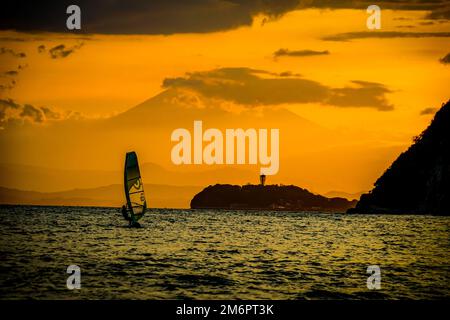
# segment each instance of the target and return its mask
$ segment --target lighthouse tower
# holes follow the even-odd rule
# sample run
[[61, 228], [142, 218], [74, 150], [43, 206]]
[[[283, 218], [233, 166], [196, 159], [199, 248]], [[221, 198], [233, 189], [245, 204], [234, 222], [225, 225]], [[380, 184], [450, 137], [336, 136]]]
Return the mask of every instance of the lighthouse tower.
[[263, 186], [265, 185], [266, 177], [266, 175], [262, 174], [260, 176], [260, 185]]

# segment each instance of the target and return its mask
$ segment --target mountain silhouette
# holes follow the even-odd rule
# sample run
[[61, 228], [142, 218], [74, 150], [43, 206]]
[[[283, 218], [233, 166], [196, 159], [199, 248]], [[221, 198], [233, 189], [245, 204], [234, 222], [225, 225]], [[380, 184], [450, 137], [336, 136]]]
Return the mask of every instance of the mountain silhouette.
[[[28, 124], [18, 127], [5, 128], [0, 136], [0, 144], [8, 151], [3, 153], [0, 165], [0, 186], [13, 189], [52, 192], [83, 188], [94, 188], [122, 182], [124, 156], [129, 150], [137, 152], [141, 164], [153, 162], [154, 167], [142, 167], [145, 182], [153, 184], [203, 186], [221, 182], [241, 185], [258, 181], [260, 165], [185, 165], [177, 166], [171, 162], [171, 151], [176, 142], [171, 142], [171, 133], [178, 128], [185, 128], [192, 132], [193, 120], [203, 120], [204, 129], [215, 128], [223, 132], [227, 129], [250, 128], [280, 129], [280, 169], [277, 175], [270, 178], [271, 183], [300, 185], [321, 194], [330, 190], [339, 190], [351, 193], [369, 189], [368, 182], [374, 180], [405, 146], [403, 145], [387, 146], [382, 142], [368, 145], [364, 139], [360, 141], [354, 134], [328, 128], [300, 116], [284, 106], [251, 106], [230, 108], [220, 102], [203, 96], [170, 88], [121, 113], [107, 118], [71, 119], [49, 122], [44, 125]], [[29, 143], [36, 140], [40, 143]]]
[[[92, 188], [74, 189], [56, 192], [48, 192], [26, 191], [10, 188], [0, 187], [0, 205], [13, 205], [17, 204], [24, 205], [36, 205], [81, 206], [119, 207], [125, 203], [124, 188], [122, 184], [114, 184], [105, 186]], [[150, 208], [187, 208], [193, 195], [200, 191], [202, 187], [194, 186], [181, 186], [150, 184], [145, 184], [144, 188]]]
[[[123, 163], [119, 163], [118, 168], [114, 170], [65, 170], [56, 168], [9, 164], [0, 164], [0, 186], [3, 187], [13, 189], [44, 192], [46, 193], [53, 192], [65, 191], [73, 189], [87, 189], [106, 186], [122, 182], [123, 178]], [[141, 173], [145, 182], [158, 185], [197, 186], [202, 186], [215, 183], [222, 179], [228, 178], [226, 182], [235, 181], [242, 184], [250, 182], [257, 178], [253, 170], [247, 166], [226, 166], [217, 168], [213, 167], [208, 168], [202, 167], [197, 170], [186, 170], [182, 171], [174, 166], [168, 168], [149, 162], [145, 162], [140, 165]], [[188, 206], [190, 200], [194, 194], [193, 193], [185, 205]]]
[[287, 186], [279, 185], [246, 185], [242, 186], [234, 185], [217, 184], [213, 186], [209, 186], [194, 196], [191, 202], [191, 208], [196, 209], [204, 209], [208, 208], [221, 209], [252, 209], [275, 210], [323, 211], [342, 212], [354, 206], [357, 201], [349, 201], [343, 198], [327, 198], [323, 196], [314, 194], [305, 189], [292, 185]]
[[414, 138], [414, 144], [405, 152], [401, 154], [375, 183], [375, 187], [370, 193], [362, 195], [356, 207], [348, 213], [379, 213], [402, 214], [417, 214], [450, 215], [450, 99], [435, 115], [429, 127], [418, 136]]

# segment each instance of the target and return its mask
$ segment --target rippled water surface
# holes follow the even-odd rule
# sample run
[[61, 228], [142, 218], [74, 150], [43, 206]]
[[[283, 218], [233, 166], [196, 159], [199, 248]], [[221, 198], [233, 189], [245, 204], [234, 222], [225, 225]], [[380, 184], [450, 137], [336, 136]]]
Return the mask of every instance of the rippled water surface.
[[[450, 297], [450, 218], [421, 216], [355, 215], [267, 212], [166, 210], [152, 210], [144, 217], [141, 230], [127, 228], [117, 209], [99, 208], [46, 207], [15, 206], [11, 207], [0, 207], [0, 299], [28, 298], [45, 299], [235, 299], [444, 299]], [[81, 268], [81, 290], [66, 289], [67, 267], [74, 264]], [[380, 265], [382, 278], [380, 290], [367, 290], [368, 265]]]

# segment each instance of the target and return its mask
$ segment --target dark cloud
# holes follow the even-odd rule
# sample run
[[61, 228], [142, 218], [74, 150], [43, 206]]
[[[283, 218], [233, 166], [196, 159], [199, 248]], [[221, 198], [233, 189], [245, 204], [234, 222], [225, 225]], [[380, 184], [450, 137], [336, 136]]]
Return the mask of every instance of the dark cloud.
[[10, 70], [12, 71], [8, 71], [1, 73], [1, 75], [8, 76], [16, 76], [18, 75], [18, 71]]
[[0, 72], [0, 77], [3, 83], [0, 84], [0, 92], [13, 89], [16, 85], [16, 81], [11, 79], [19, 75], [19, 72], [28, 66], [29, 65], [26, 64], [22, 65], [18, 65], [17, 70], [9, 70], [4, 72]]
[[[19, 75], [19, 71], [20, 71], [27, 67], [27, 63], [23, 65], [18, 65], [17, 71], [15, 70], [9, 70], [4, 72], [0, 72], [0, 78], [2, 78], [2, 82], [4, 82], [0, 84], [0, 91], [4, 91], [13, 89], [16, 85], [16, 81], [14, 80], [9, 80]], [[4, 83], [7, 82], [9, 83]]]
[[436, 113], [436, 112], [440, 109], [436, 108], [428, 107], [430, 108], [426, 108], [422, 110], [421, 109], [420, 115], [432, 115]]
[[439, 60], [442, 64], [450, 64], [450, 53], [448, 53], [448, 54]]
[[21, 106], [13, 101], [12, 99], [0, 99], [0, 125], [4, 125], [3, 124], [9, 117], [10, 110], [13, 110], [14, 112], [21, 109]]
[[22, 105], [18, 103], [11, 99], [0, 99], [0, 127], [4, 129], [6, 127], [11, 124], [20, 125], [26, 123], [32, 123], [41, 124], [47, 121], [54, 120], [52, 121], [58, 120], [71, 119], [76, 117], [79, 115], [70, 112], [66, 113], [62, 113], [51, 108], [47, 107], [37, 107], [30, 104], [26, 104]]
[[411, 25], [401, 25], [397, 26], [397, 28], [410, 29], [412, 29], [416, 27], [417, 26]]
[[46, 49], [45, 45], [40, 45], [37, 47], [38, 53], [43, 53], [47, 50]]
[[9, 90], [13, 89], [16, 83], [15, 81], [11, 81], [10, 83], [4, 84], [0, 84], [0, 92], [3, 91]]
[[424, 22], [420, 22], [419, 25], [426, 26], [433, 25], [436, 23], [433, 21], [422, 21]]
[[51, 58], [54, 59], [64, 58], [72, 54], [77, 50], [81, 48], [84, 45], [81, 43], [79, 44], [71, 47], [67, 47], [63, 44], [54, 47], [48, 50]]
[[301, 75], [297, 73], [293, 73], [290, 71], [284, 71], [286, 72], [282, 72], [278, 74], [278, 76], [283, 77], [300, 77]]
[[448, 0], [396, 0], [376, 1], [376, 3], [371, 0], [338, 0], [340, 1], [332, 0], [307, 0], [300, 3], [304, 3], [304, 7], [339, 9], [364, 9], [371, 5], [375, 4], [379, 6], [383, 9], [402, 10], [413, 10], [430, 11], [427, 17], [434, 19], [444, 18], [442, 12], [448, 10], [449, 6]]
[[442, 19], [449, 20], [450, 18], [450, 5], [447, 1], [447, 6], [445, 7], [434, 10], [434, 11], [427, 15], [427, 18], [432, 19]]
[[2, 37], [0, 37], [0, 41], [3, 42], [24, 42], [26, 41], [25, 38], [18, 37], [14, 37], [4, 36]]
[[9, 48], [5, 48], [4, 47], [0, 48], [0, 55], [5, 54], [9, 54], [17, 58], [25, 58], [26, 56], [26, 54], [22, 52], [16, 52], [13, 50]]
[[[75, 2], [81, 8], [82, 16], [82, 33], [121, 34], [167, 34], [193, 32], [209, 32], [233, 29], [245, 25], [252, 25], [254, 15], [263, 14], [274, 20], [297, 7], [299, 0], [186, 0], [182, 1], [168, 0], [136, 0], [132, 1], [126, 0], [99, 0], [94, 1], [80, 0]], [[13, 0], [9, 1], [2, 1], [0, 13], [0, 29], [9, 29], [21, 31], [68, 32], [66, 25], [67, 14], [66, 9], [74, 1], [62, 0], [58, 1], [44, 0], [38, 2], [30, 0]]]
[[352, 84], [356, 85], [356, 87], [335, 88], [331, 89], [333, 93], [328, 101], [329, 104], [341, 107], [357, 107], [372, 106], [381, 111], [390, 111], [395, 108], [385, 99], [385, 94], [392, 92], [382, 84], [362, 81], [352, 81]]
[[296, 50], [290, 51], [292, 50], [284, 49], [283, 48], [276, 51], [275, 51], [273, 55], [275, 59], [277, 58], [286, 56], [291, 57], [304, 57], [311, 56], [324, 55], [328, 55], [330, 51], [326, 50], [324, 51], [306, 50]]
[[265, 71], [246, 68], [226, 68], [203, 72], [188, 73], [187, 77], [172, 78], [168, 78], [163, 81], [163, 87], [192, 89], [208, 97], [223, 99], [246, 105], [264, 105], [288, 103], [293, 103], [297, 102], [301, 103], [314, 102], [320, 100], [327, 95], [327, 88], [316, 82], [299, 78], [280, 78], [276, 77], [268, 78], [263, 78], [259, 75], [269, 76], [271, 73]]
[[3, 109], [9, 108], [13, 109], [17, 109], [16, 110], [21, 108], [20, 104], [18, 104], [11, 99], [0, 99], [0, 108]]
[[15, 80], [11, 80], [11, 78], [17, 76], [18, 74], [18, 72], [13, 70], [9, 70], [11, 71], [0, 72], [0, 78], [2, 83], [0, 83], [0, 92], [10, 90], [14, 88], [16, 84], [16, 82]]
[[297, 77], [284, 77], [276, 76], [271, 72], [246, 68], [224, 68], [205, 72], [188, 73], [186, 77], [168, 78], [163, 81], [163, 88], [185, 89], [197, 92], [207, 97], [225, 100], [248, 106], [269, 105], [278, 105], [288, 103], [317, 103], [333, 105], [339, 107], [368, 107], [384, 111], [394, 109], [386, 100], [385, 94], [391, 92], [381, 84], [359, 81], [352, 81], [352, 87], [332, 88], [317, 82]]
[[[315, 8], [346, 9], [365, 9], [374, 1], [354, 0], [202, 0], [132, 0], [98, 0], [94, 1], [80, 0], [74, 2], [70, 0], [61, 0], [57, 1], [47, 0], [36, 1], [28, 0], [3, 0], [0, 5], [0, 30], [14, 30], [30, 32], [42, 31], [47, 32], [69, 32], [66, 28], [66, 8], [70, 5], [75, 3], [80, 6], [82, 13], [82, 33], [123, 34], [153, 34], [196, 33], [210, 32], [234, 29], [238, 27], [251, 25], [255, 15], [262, 14], [267, 16], [268, 20], [277, 18], [288, 12], [296, 9]], [[383, 9], [412, 10], [424, 10], [429, 11], [429, 19], [449, 19], [448, 10], [449, 5], [447, 0], [392, 0], [390, 1], [376, 1]]]
[[61, 113], [55, 111], [48, 107], [42, 107], [40, 108], [44, 115], [47, 120], [57, 120], [62, 119], [62, 117]]
[[348, 41], [356, 39], [380, 38], [417, 38], [440, 37], [450, 37], [450, 32], [391, 32], [385, 31], [387, 32], [356, 32], [342, 33], [324, 37], [321, 39], [331, 41]]
[[22, 109], [21, 113], [20, 114], [19, 113], [20, 117], [25, 117], [32, 118], [30, 119], [34, 122], [41, 123], [44, 121], [45, 117], [43, 111], [39, 108], [37, 108], [29, 104], [25, 104]]

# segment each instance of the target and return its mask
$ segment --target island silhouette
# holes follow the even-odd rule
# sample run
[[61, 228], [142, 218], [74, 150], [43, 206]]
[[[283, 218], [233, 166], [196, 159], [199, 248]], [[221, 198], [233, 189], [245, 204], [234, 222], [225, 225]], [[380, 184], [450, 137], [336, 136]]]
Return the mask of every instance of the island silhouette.
[[246, 210], [283, 210], [310, 211], [343, 212], [355, 206], [356, 200], [350, 201], [346, 199], [337, 197], [333, 198], [329, 198], [319, 195], [314, 194], [305, 189], [292, 185], [255, 185], [249, 184], [244, 186], [225, 184], [216, 184], [207, 187], [193, 197], [190, 204], [192, 209], [223, 209]]

